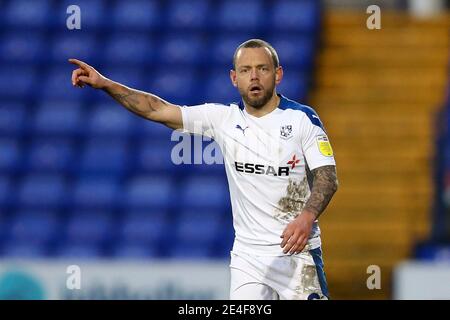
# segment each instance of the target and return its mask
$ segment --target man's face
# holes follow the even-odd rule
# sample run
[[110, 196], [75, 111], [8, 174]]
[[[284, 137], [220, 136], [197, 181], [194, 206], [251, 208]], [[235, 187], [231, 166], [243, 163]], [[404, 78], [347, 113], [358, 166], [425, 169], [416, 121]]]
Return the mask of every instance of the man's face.
[[238, 88], [240, 94], [246, 104], [254, 108], [261, 108], [270, 100], [274, 93], [275, 86], [281, 82], [282, 75], [282, 71], [281, 67], [275, 68], [270, 52], [267, 48], [241, 48], [237, 54], [235, 64], [235, 70], [231, 70], [230, 75], [233, 85]]

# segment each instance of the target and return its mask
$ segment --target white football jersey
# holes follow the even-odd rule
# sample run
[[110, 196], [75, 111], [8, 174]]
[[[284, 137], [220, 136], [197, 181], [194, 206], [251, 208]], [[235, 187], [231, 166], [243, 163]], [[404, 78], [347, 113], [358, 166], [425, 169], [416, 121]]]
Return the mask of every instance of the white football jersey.
[[[280, 237], [285, 228], [301, 211], [309, 197], [312, 180], [310, 171], [320, 166], [335, 165], [332, 148], [322, 124], [316, 112], [311, 108], [280, 95], [280, 103], [277, 109], [261, 117], [255, 117], [246, 112], [242, 102], [228, 105], [211, 103], [195, 106], [185, 106], [181, 108], [184, 132], [200, 134], [213, 138], [221, 148], [229, 186], [235, 233], [233, 251], [240, 251], [258, 255], [275, 256], [284, 255], [280, 244], [282, 239]], [[320, 230], [316, 220], [305, 250], [315, 249], [321, 245]]]

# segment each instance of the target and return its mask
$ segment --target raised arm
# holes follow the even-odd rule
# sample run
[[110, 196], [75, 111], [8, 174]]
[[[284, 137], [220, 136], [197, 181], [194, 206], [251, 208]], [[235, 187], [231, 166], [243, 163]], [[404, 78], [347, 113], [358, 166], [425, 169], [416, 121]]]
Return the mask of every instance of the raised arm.
[[180, 107], [170, 103], [155, 95], [145, 92], [133, 89], [119, 83], [113, 81], [103, 76], [91, 66], [82, 61], [75, 59], [69, 59], [69, 62], [79, 67], [72, 72], [72, 85], [82, 88], [86, 84], [96, 89], [101, 89], [107, 93], [127, 109], [137, 115], [149, 120], [162, 123], [171, 128], [176, 129], [182, 128], [182, 117]]
[[284, 252], [292, 254], [301, 252], [305, 246], [307, 242], [314, 222], [326, 208], [338, 187], [338, 182], [336, 168], [334, 165], [325, 165], [317, 168], [311, 171], [313, 178], [313, 182], [311, 194], [300, 215], [294, 220], [288, 224], [281, 237], [283, 239], [281, 245]]

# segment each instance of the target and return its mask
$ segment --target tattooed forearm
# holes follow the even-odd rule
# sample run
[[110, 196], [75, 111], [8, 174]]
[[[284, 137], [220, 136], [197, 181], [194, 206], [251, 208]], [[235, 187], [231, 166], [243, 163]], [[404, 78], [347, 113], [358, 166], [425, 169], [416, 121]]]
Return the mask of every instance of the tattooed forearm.
[[154, 95], [141, 91], [130, 88], [117, 83], [113, 83], [104, 90], [117, 101], [130, 111], [138, 115], [151, 120], [151, 115], [153, 111], [156, 111], [163, 106], [167, 105], [167, 102], [160, 98]]
[[126, 107], [130, 109], [135, 109], [141, 111], [138, 107], [140, 103], [136, 93], [131, 91], [127, 93], [112, 93], [111, 96], [117, 101]]
[[337, 175], [335, 166], [330, 165], [328, 166], [323, 166], [315, 169], [311, 171], [313, 178], [313, 185], [310, 197], [304, 206], [303, 210], [307, 210], [313, 213], [318, 217], [324, 210], [330, 201], [337, 189], [338, 185]]

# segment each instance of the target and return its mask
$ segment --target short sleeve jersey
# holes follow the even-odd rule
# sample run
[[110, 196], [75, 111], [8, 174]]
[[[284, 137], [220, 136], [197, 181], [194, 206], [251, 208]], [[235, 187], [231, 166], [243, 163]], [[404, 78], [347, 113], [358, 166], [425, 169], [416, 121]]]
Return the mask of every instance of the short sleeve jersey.
[[[220, 147], [223, 155], [230, 193], [235, 233], [234, 251], [241, 251], [255, 254], [274, 256], [283, 255], [280, 236], [289, 222], [296, 218], [309, 198], [312, 180], [311, 171], [318, 167], [335, 164], [333, 151], [324, 127], [316, 112], [311, 108], [279, 95], [280, 101], [278, 108], [261, 117], [251, 116], [245, 109], [242, 102], [228, 105], [209, 103], [203, 105], [182, 107], [183, 130], [187, 132], [212, 137]], [[313, 249], [320, 246], [320, 229], [316, 220], [305, 249]]]

